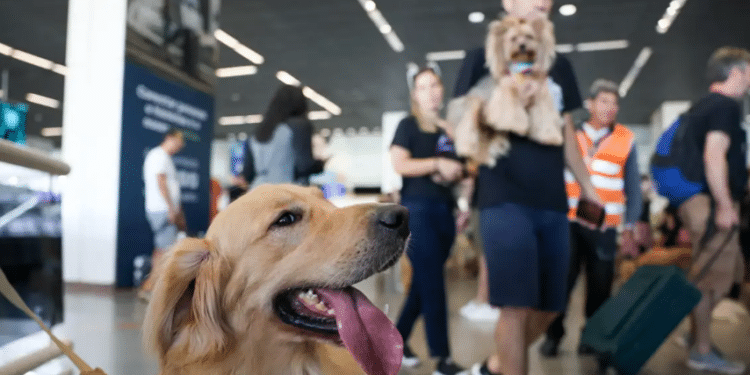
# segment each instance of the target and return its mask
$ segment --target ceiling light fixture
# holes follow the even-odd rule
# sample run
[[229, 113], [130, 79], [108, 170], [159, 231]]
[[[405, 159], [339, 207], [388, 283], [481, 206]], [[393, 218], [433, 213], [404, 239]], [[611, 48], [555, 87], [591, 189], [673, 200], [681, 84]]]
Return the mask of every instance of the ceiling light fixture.
[[13, 51], [14, 49], [11, 47], [4, 44], [0, 43], [0, 54], [6, 55], [10, 55]]
[[471, 23], [481, 23], [485, 20], [485, 16], [483, 12], [476, 11], [469, 14], [468, 19]]
[[555, 46], [555, 48], [556, 52], [561, 53], [570, 53], [575, 51], [576, 47], [575, 45], [571, 44], [559, 44]]
[[248, 115], [244, 117], [244, 122], [247, 124], [254, 124], [261, 123], [263, 120], [263, 115], [257, 114], [253, 114], [255, 115]]
[[260, 65], [264, 63], [264, 57], [255, 51], [249, 48], [227, 33], [221, 29], [217, 29], [214, 33], [215, 38], [251, 62], [257, 65]]
[[451, 51], [441, 51], [431, 52], [427, 53], [425, 57], [427, 61], [440, 61], [461, 60], [465, 58], [466, 52], [463, 50], [453, 50]]
[[231, 125], [241, 125], [245, 123], [245, 117], [243, 116], [225, 116], [219, 118], [218, 121], [219, 124], [224, 126]]
[[619, 93], [621, 98], [625, 97], [635, 81], [637, 77], [654, 51], [649, 47], [644, 47], [639, 54], [634, 62], [633, 66], [631, 68], [623, 79], [619, 87]]
[[658, 33], [663, 34], [667, 32], [678, 15], [680, 10], [684, 7], [686, 0], [672, 0], [669, 6], [662, 17], [657, 23], [656, 30]]
[[60, 127], [47, 127], [41, 129], [41, 135], [45, 137], [57, 137], [62, 136], [62, 128]]
[[308, 119], [311, 120], [327, 120], [331, 118], [332, 118], [332, 114], [325, 110], [321, 110], [323, 111], [310, 111], [308, 114]]
[[20, 61], [45, 69], [50, 70], [61, 75], [65, 75], [68, 69], [64, 66], [53, 62], [47, 59], [16, 49], [4, 44], [0, 43], [0, 54], [12, 57]]
[[32, 93], [28, 93], [26, 96], [26, 100], [29, 102], [48, 107], [58, 109], [60, 104], [58, 100]]
[[252, 75], [256, 74], [258, 70], [257, 66], [251, 65], [241, 66], [220, 68], [216, 70], [216, 76], [221, 78], [241, 76]]
[[570, 16], [574, 15], [577, 11], [577, 7], [575, 5], [571, 4], [564, 4], [566, 5], [562, 5], [559, 9], [560, 14], [564, 16]]
[[614, 40], [610, 41], [602, 41], [579, 43], [576, 47], [577, 51], [582, 52], [586, 52], [608, 50], [623, 49], [628, 48], [629, 44], [628, 40]]
[[370, 0], [358, 0], [358, 1], [377, 28], [384, 36], [386, 40], [395, 52], [401, 52], [405, 49], [403, 43], [394, 31], [392, 27], [375, 5], [374, 1]]
[[341, 108], [326, 98], [307, 86], [303, 88], [303, 94], [308, 98], [325, 109], [332, 114], [339, 116], [342, 112]]
[[277, 79], [284, 83], [288, 85], [295, 86], [301, 86], [301, 82], [286, 71], [278, 71], [276, 75]]

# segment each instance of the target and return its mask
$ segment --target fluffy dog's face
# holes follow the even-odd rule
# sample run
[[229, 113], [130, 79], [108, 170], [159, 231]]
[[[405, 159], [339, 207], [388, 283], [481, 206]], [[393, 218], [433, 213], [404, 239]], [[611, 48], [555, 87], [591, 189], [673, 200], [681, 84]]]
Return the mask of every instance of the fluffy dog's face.
[[540, 42], [538, 36], [530, 23], [523, 20], [519, 20], [509, 26], [502, 37], [505, 48], [502, 52], [506, 60], [515, 63], [531, 63], [535, 61]]
[[[260, 346], [293, 345], [310, 341], [325, 341], [345, 345], [367, 373], [391, 373], [392, 367], [400, 364], [401, 338], [389, 320], [351, 285], [393, 265], [405, 248], [408, 236], [408, 212], [401, 206], [377, 204], [361, 205], [338, 209], [323, 198], [319, 190], [288, 185], [260, 186], [240, 198], [216, 217], [204, 240], [188, 239], [171, 250], [154, 293], [144, 327], [158, 330], [150, 338], [161, 355], [163, 366], [174, 360], [188, 366], [187, 361], [227, 361], [233, 351]], [[259, 329], [263, 338], [274, 342], [259, 342]]]
[[535, 70], [546, 73], [551, 68], [551, 64], [554, 59], [554, 51], [555, 39], [551, 22], [542, 18], [531, 20], [510, 16], [506, 16], [502, 21], [493, 21], [490, 25], [486, 46], [486, 58], [491, 71], [497, 79], [509, 68], [510, 63], [532, 63]]

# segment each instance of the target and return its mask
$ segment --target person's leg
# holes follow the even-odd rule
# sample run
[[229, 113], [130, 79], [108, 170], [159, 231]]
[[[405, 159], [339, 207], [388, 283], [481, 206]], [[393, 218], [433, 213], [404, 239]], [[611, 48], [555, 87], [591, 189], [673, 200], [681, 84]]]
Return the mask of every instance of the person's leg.
[[450, 254], [450, 250], [455, 238], [455, 226], [450, 206], [435, 204], [429, 208], [429, 227], [425, 229], [426, 237], [425, 248], [429, 249], [429, 253], [425, 252], [425, 258], [421, 261], [425, 268], [427, 275], [425, 282], [421, 284], [421, 293], [423, 305], [422, 312], [424, 318], [429, 349], [431, 357], [446, 358], [450, 356], [448, 337], [448, 317], [444, 273], [444, 266]]
[[491, 372], [507, 374], [522, 374], [525, 370], [527, 344], [526, 339], [528, 318], [532, 307], [539, 305], [539, 278], [537, 246], [534, 224], [530, 217], [529, 209], [511, 203], [483, 210], [481, 216], [481, 228], [489, 278], [489, 300], [491, 304], [502, 308], [495, 335], [497, 353], [488, 359], [488, 367]]
[[617, 234], [615, 229], [608, 229], [604, 232], [596, 231], [590, 231], [595, 242], [590, 248], [591, 250], [587, 256], [586, 273], [587, 286], [585, 314], [586, 318], [590, 318], [603, 303], [610, 297], [614, 275], [614, 260], [617, 247]]
[[[580, 271], [581, 265], [583, 261], [582, 253], [579, 249], [579, 244], [581, 246], [585, 245], [581, 236], [581, 228], [580, 224], [574, 223], [570, 223], [570, 257], [569, 270], [567, 280], [567, 297], [569, 298], [571, 292], [574, 287]], [[564, 327], [565, 310], [554, 319], [554, 320], [549, 326], [546, 333], [550, 343], [544, 345], [540, 348], [546, 356], [555, 355], [560, 341], [564, 336], [565, 332]]]
[[403, 202], [403, 205], [409, 209], [410, 213], [410, 219], [409, 224], [411, 235], [406, 253], [412, 268], [411, 286], [408, 292], [407, 298], [397, 321], [396, 327], [406, 343], [411, 334], [414, 325], [422, 310], [421, 292], [424, 288], [420, 285], [429, 278], [425, 268], [421, 263], [422, 259], [428, 258], [422, 254], [428, 252], [426, 241], [428, 241], [427, 236], [424, 230], [426, 226], [425, 220], [427, 216], [424, 212], [424, 206], [418, 202]]

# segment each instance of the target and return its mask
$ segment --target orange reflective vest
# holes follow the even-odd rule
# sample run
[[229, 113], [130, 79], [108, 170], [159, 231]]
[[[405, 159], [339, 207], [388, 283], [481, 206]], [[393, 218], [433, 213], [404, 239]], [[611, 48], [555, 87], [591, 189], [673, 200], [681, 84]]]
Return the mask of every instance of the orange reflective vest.
[[[624, 179], [625, 165], [634, 141], [634, 134], [624, 126], [618, 124], [613, 127], [612, 132], [601, 140], [598, 147], [594, 147], [593, 142], [583, 130], [577, 130], [576, 135], [580, 151], [591, 177], [591, 181], [599, 196], [605, 205], [605, 224], [610, 227], [616, 227], [621, 224], [625, 209]], [[572, 173], [567, 169], [565, 173], [566, 187], [569, 205], [569, 218], [573, 220], [576, 216], [577, 205], [581, 194], [581, 190]]]

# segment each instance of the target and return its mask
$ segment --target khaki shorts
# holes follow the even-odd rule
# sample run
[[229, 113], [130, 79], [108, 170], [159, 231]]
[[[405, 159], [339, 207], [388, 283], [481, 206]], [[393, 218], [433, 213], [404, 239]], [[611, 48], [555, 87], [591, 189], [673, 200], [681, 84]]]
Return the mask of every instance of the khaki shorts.
[[[690, 233], [690, 237], [692, 244], [692, 263], [689, 276], [694, 279], [704, 268], [715, 253], [727, 240], [730, 231], [724, 230], [717, 231], [714, 236], [710, 239], [705, 247], [701, 248], [700, 243], [706, 230], [710, 212], [710, 197], [705, 194], [698, 194], [681, 205], [678, 210], [678, 215]], [[744, 277], [745, 268], [739, 240], [739, 231], [734, 231], [731, 238], [709, 270], [696, 286], [703, 292], [711, 291], [721, 295], [726, 295], [734, 283], [741, 283]], [[736, 207], [739, 211], [739, 203], [735, 203]]]

